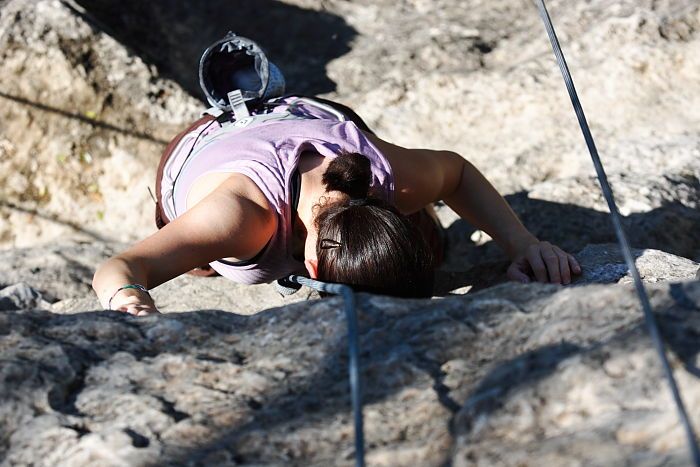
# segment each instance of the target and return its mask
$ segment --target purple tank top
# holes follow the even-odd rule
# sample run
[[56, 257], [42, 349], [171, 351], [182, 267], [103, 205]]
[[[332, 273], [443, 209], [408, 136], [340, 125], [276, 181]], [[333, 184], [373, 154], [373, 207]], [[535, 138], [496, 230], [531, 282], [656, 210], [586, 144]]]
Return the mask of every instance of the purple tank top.
[[353, 122], [322, 118], [270, 121], [226, 135], [207, 144], [197, 151], [183, 168], [174, 191], [174, 205], [178, 214], [185, 212], [187, 195], [192, 184], [199, 176], [214, 172], [225, 172], [240, 173], [250, 178], [264, 194], [270, 206], [278, 215], [278, 229], [261, 254], [257, 256], [252, 264], [236, 265], [213, 262], [210, 266], [222, 275], [238, 283], [249, 284], [269, 282], [291, 274], [305, 271], [303, 263], [292, 258], [292, 201], [291, 184], [302, 153], [306, 151], [315, 151], [323, 156], [332, 158], [344, 152], [361, 153], [370, 159], [372, 170], [372, 187], [388, 201], [392, 202], [394, 187], [392, 170], [387, 160]]

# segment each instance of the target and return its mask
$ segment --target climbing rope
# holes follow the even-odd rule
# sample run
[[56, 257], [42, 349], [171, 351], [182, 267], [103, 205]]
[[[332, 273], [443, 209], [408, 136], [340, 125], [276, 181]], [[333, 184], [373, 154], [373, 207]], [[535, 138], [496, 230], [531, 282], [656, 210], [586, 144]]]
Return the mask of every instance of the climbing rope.
[[600, 159], [580, 101], [549, 15], [544, 0], [536, 0], [539, 12], [552, 46], [554, 54], [560, 69], [586, 143], [593, 162], [602, 191], [607, 203], [616, 235], [620, 244], [625, 261], [634, 281], [637, 294], [641, 303], [647, 328], [654, 346], [660, 358], [664, 372], [671, 390], [681, 423], [685, 430], [692, 461], [696, 466], [700, 467], [700, 452], [695, 434], [682, 400], [679, 389], [674, 377], [666, 355], [662, 338], [649, 301], [648, 296], [637, 269], [607, 177]]
[[321, 292], [343, 296], [348, 329], [349, 369], [349, 377], [353, 410], [355, 435], [355, 447], [356, 467], [365, 467], [363, 423], [361, 389], [359, 369], [359, 358], [358, 325], [354, 291], [350, 286], [339, 284], [323, 282], [296, 275], [291, 275], [286, 280], [295, 284], [303, 285]]

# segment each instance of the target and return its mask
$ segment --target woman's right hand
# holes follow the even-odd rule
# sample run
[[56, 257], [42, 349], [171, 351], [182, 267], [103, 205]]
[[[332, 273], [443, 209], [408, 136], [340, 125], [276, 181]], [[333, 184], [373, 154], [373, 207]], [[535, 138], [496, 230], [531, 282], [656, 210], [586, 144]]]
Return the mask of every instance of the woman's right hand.
[[121, 311], [136, 316], [146, 316], [160, 313], [150, 295], [138, 289], [125, 289], [120, 291], [112, 298], [111, 309], [115, 311]]

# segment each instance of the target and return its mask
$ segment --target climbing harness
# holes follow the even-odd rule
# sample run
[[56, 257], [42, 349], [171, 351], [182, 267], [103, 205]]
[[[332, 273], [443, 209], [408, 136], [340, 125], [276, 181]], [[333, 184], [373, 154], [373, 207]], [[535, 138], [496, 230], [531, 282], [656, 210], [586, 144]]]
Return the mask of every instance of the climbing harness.
[[700, 467], [700, 451], [696, 437], [682, 400], [681, 395], [665, 353], [663, 341], [649, 301], [648, 296], [637, 269], [607, 177], [600, 159], [580, 101], [549, 15], [544, 0], [537, 0], [538, 9], [551, 43], [553, 51], [560, 69], [586, 143], [593, 162], [602, 191], [607, 203], [616, 235], [620, 244], [625, 261], [634, 281], [637, 294], [641, 303], [647, 328], [654, 346], [660, 358], [664, 372], [671, 390], [681, 423], [684, 427], [692, 460], [696, 467]]

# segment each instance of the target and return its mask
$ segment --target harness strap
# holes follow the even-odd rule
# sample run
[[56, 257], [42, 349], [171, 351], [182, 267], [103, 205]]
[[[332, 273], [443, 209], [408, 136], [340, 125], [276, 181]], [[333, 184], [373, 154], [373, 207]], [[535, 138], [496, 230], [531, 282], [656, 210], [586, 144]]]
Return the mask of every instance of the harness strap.
[[162, 184], [163, 172], [170, 156], [185, 136], [200, 126], [211, 122], [217, 118], [209, 112], [210, 109], [203, 114], [201, 118], [197, 120], [184, 130], [177, 135], [166, 147], [163, 152], [156, 172], [156, 196], [155, 219], [158, 230], [171, 221], [165, 212], [162, 205]]
[[551, 43], [553, 51], [560, 69], [586, 143], [593, 162], [602, 191], [608, 205], [612, 222], [627, 266], [632, 276], [639, 299], [641, 303], [647, 328], [654, 346], [658, 354], [676, 406], [681, 423], [685, 430], [688, 445], [693, 463], [700, 467], [700, 452], [695, 434], [682, 400], [678, 386], [665, 353], [664, 344], [649, 301], [648, 296], [637, 269], [608, 180], [598, 153], [580, 101], [549, 15], [544, 0], [537, 0], [538, 9]]

